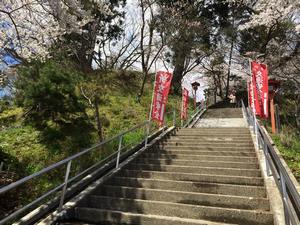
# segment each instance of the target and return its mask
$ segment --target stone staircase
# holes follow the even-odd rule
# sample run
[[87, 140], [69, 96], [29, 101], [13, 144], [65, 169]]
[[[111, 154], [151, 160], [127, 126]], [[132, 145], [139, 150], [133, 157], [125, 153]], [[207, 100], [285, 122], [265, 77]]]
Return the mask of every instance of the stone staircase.
[[213, 225], [217, 224], [266, 225], [274, 224], [273, 215], [270, 211], [270, 206], [251, 136], [248, 128], [240, 127], [236, 128], [224, 127], [181, 129], [174, 135], [146, 151], [87, 196], [68, 212], [68, 220], [60, 224], [102, 224], [161, 225], [195, 225], [204, 224]]
[[242, 111], [240, 108], [211, 108], [213, 109], [208, 109], [206, 113], [200, 119], [195, 126], [196, 128], [205, 127], [232, 127], [230, 128], [237, 127], [246, 127], [248, 126], [246, 122], [243, 118]]

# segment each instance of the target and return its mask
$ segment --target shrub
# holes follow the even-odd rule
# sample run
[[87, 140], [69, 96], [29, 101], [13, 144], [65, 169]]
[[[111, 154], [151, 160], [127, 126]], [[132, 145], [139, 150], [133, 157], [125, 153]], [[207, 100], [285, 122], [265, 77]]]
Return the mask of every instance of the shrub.
[[81, 104], [76, 93], [76, 85], [79, 78], [78, 74], [62, 64], [59, 64], [53, 61], [42, 62], [34, 61], [28, 65], [22, 66], [19, 70], [18, 74], [19, 76], [16, 82], [16, 103], [20, 106], [24, 108], [25, 116], [26, 120], [28, 120], [39, 126], [44, 126], [46, 122], [50, 120], [59, 124], [69, 122], [83, 115], [85, 111], [84, 105]]

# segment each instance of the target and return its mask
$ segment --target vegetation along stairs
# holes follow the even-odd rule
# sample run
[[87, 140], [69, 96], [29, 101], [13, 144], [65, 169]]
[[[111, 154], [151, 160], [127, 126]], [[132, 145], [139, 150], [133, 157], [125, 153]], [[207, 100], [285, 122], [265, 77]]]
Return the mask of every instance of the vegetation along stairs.
[[[90, 194], [86, 196], [67, 212], [66, 220], [60, 224], [132, 224], [155, 225], [240, 224], [246, 225], [251, 224], [269, 225], [274, 223], [273, 217], [261, 172], [250, 132], [247, 127], [211, 127], [190, 128], [180, 129], [172, 136], [149, 149], [140, 155], [122, 169], [116, 174], [93, 190]], [[236, 114], [241, 117], [241, 113]]]

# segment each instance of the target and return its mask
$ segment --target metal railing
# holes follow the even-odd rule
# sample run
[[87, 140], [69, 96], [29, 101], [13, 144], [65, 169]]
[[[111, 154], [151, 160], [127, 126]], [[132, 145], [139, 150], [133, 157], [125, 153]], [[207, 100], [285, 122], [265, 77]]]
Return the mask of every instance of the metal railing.
[[300, 225], [300, 195], [295, 186], [281, 160], [269, 139], [264, 128], [260, 124], [257, 120], [255, 116], [250, 108], [246, 108], [242, 101], [243, 112], [247, 120], [249, 125], [253, 127], [253, 130], [255, 134], [258, 147], [263, 150], [265, 158], [266, 168], [268, 177], [272, 175], [281, 194], [282, 199], [284, 208], [284, 213], [285, 221], [286, 225]]
[[[0, 189], [0, 195], [2, 195], [17, 188], [22, 185], [40, 177], [53, 171], [56, 169], [62, 169], [61, 167], [65, 166], [64, 181], [52, 189], [43, 194], [32, 201], [28, 204], [20, 208], [13, 212], [9, 215], [4, 218], [0, 219], [0, 224], [4, 224], [10, 222], [31, 211], [33, 207], [36, 208], [40, 206], [44, 201], [49, 199], [49, 197], [62, 192], [58, 196], [60, 199], [58, 209], [58, 211], [62, 211], [64, 203], [66, 199], [66, 193], [68, 186], [70, 186], [71, 182], [76, 181], [89, 174], [95, 170], [98, 167], [109, 160], [115, 160], [115, 167], [118, 168], [120, 163], [120, 157], [122, 152], [131, 144], [124, 146], [124, 137], [131, 132], [135, 132], [139, 129], [143, 129], [144, 133], [142, 140], [138, 142], [143, 145], [145, 149], [148, 143], [148, 139], [152, 133], [151, 126], [151, 121], [144, 121], [144, 122], [133, 127], [126, 131], [122, 132], [117, 135], [91, 147], [80, 152], [39, 171], [1, 188]], [[98, 151], [99, 161], [93, 164], [87, 168], [71, 177], [72, 167], [74, 160], [81, 158], [90, 153]], [[113, 144], [116, 145], [117, 143], [117, 148], [109, 155], [103, 159], [100, 157], [103, 146], [112, 142], [117, 142]], [[174, 117], [176, 113], [172, 112]], [[153, 129], [157, 131], [157, 128]], [[175, 118], [172, 119], [175, 121]]]
[[196, 109], [189, 114], [187, 120], [183, 122], [181, 126], [184, 128], [186, 128], [194, 125], [205, 111], [207, 110], [207, 102], [205, 101], [203, 101]]
[[[139, 143], [146, 148], [148, 143], [148, 137], [160, 128], [152, 125], [151, 121], [147, 120], [142, 123], [135, 126], [126, 131], [122, 132], [117, 135], [80, 152], [45, 168], [35, 173], [14, 182], [6, 186], [0, 188], [0, 196], [18, 188], [22, 185], [29, 183], [36, 179], [40, 178], [45, 175], [58, 169], [63, 172], [62, 167], [65, 167], [65, 171], [63, 175], [63, 180], [55, 187], [43, 193], [32, 201], [3, 218], [0, 218], [0, 225], [17, 219], [29, 212], [37, 208], [46, 201], [49, 201], [49, 198], [54, 195], [59, 199], [58, 211], [63, 211], [63, 205], [66, 199], [66, 195], [68, 187], [77, 182], [84, 177], [93, 172], [99, 167], [107, 164], [107, 162], [111, 162], [115, 163], [115, 168], [119, 168], [121, 153], [125, 151], [129, 148], [131, 144], [125, 145], [124, 138], [126, 135], [139, 129], [143, 129], [144, 134], [141, 141]], [[176, 109], [174, 108], [170, 111], [165, 113], [166, 120], [163, 125], [163, 128], [180, 126], [180, 118], [179, 120], [180, 112], [176, 114]], [[206, 109], [206, 102], [204, 102], [189, 114], [188, 118], [185, 122], [182, 127], [187, 127], [196, 122]], [[88, 154], [92, 154], [96, 154], [96, 161], [98, 155], [98, 161], [92, 164], [89, 164], [88, 167], [80, 171], [75, 171], [74, 161], [80, 159], [84, 161], [84, 157]], [[110, 143], [113, 143], [114, 148], [111, 154], [106, 157], [101, 157], [101, 152], [105, 150], [103, 146]], [[72, 177], [72, 173], [74, 173]]]

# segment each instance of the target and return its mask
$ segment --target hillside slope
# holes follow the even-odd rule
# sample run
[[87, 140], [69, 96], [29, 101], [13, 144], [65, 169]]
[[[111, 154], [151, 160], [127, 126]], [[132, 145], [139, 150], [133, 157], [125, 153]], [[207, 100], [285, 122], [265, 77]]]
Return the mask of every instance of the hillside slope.
[[[68, 124], [62, 128], [50, 123], [47, 129], [39, 129], [29, 123], [25, 123], [23, 116], [24, 110], [13, 105], [8, 107], [0, 113], [0, 122], [1, 126], [0, 139], [0, 161], [4, 163], [4, 170], [1, 174], [0, 186], [38, 171], [45, 167], [61, 160], [94, 144], [99, 142], [97, 134], [93, 108], [87, 107], [86, 112], [88, 116], [86, 121], [78, 121], [78, 124]], [[100, 114], [103, 127], [104, 138], [106, 139], [115, 135], [131, 127], [144, 121], [148, 118], [152, 94], [153, 79], [149, 79], [146, 86], [144, 95], [139, 104], [136, 97], [140, 85], [141, 77], [141, 73], [135, 73], [134, 78], [130, 79], [119, 74], [111, 78], [109, 87], [106, 95], [100, 106]], [[9, 211], [17, 205], [26, 202], [58, 184], [62, 181], [64, 174], [64, 170], [60, 171], [56, 171], [40, 178], [34, 184], [30, 184], [30, 191], [23, 191], [27, 189], [25, 187], [20, 194], [12, 193], [6, 198], [0, 197], [0, 201], [5, 202], [0, 209], [0, 215]], [[89, 163], [99, 160], [99, 152], [97, 152], [88, 159], [84, 159], [80, 162], [76, 162], [72, 167], [75, 170], [79, 170], [85, 167]], [[138, 143], [143, 135], [143, 129], [128, 135], [124, 139], [125, 144]], [[180, 97], [171, 95], [170, 94], [167, 112], [171, 110], [173, 107], [180, 108]], [[109, 151], [115, 149], [117, 143], [113, 143], [107, 147]], [[101, 157], [105, 157], [102, 153]]]

